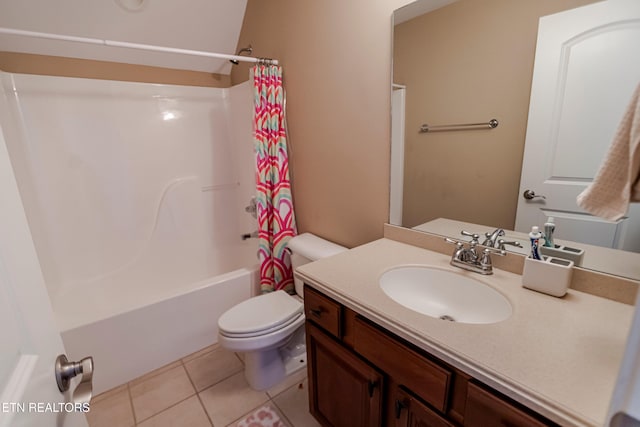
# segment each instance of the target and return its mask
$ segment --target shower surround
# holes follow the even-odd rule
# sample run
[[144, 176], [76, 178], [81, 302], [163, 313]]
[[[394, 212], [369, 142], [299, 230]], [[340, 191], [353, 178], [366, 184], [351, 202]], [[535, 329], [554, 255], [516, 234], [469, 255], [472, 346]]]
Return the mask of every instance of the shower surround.
[[247, 83], [226, 89], [178, 86], [1, 73], [0, 119], [55, 316], [70, 360], [92, 355], [95, 361], [94, 390], [99, 393], [217, 341], [217, 319], [225, 310], [256, 293], [257, 240], [242, 240], [240, 235], [256, 231], [256, 220], [244, 211], [255, 191], [255, 159], [252, 140], [252, 87]]

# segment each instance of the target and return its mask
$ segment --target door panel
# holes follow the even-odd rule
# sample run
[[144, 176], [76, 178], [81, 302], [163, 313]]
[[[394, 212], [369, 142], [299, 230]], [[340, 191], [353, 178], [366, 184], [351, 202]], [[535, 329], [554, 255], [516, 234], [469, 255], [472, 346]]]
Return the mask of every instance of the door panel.
[[[528, 232], [533, 225], [542, 225], [550, 215], [557, 219], [556, 234], [558, 238], [626, 250], [640, 251], [640, 240], [636, 238], [640, 233], [640, 209], [632, 204], [628, 216], [614, 223], [590, 215], [576, 205], [576, 198], [593, 179], [608, 150], [615, 132], [635, 88], [640, 81], [640, 56], [634, 53], [640, 51], [640, 2], [632, 0], [609, 0], [541, 18], [539, 27], [528, 123], [516, 221], [516, 231]], [[526, 201], [521, 194], [528, 189], [546, 197]], [[624, 234], [631, 233], [632, 239]]]
[[373, 427], [382, 425], [382, 404], [383, 376], [376, 370], [347, 350], [307, 320], [306, 329], [308, 359], [309, 399], [310, 412], [322, 425], [338, 427], [346, 426], [353, 427]]
[[[0, 321], [3, 326], [3, 341], [0, 347], [0, 402], [4, 405], [0, 409], [0, 426], [23, 427], [53, 426], [58, 427], [87, 427], [84, 413], [47, 410], [47, 403], [52, 410], [69, 401], [68, 396], [59, 393], [54, 376], [54, 363], [58, 354], [64, 353], [62, 341], [56, 326], [46, 289], [7, 151], [3, 132], [0, 126], [0, 198], [2, 205], [0, 212], [0, 306]], [[9, 340], [4, 341], [5, 333]]]

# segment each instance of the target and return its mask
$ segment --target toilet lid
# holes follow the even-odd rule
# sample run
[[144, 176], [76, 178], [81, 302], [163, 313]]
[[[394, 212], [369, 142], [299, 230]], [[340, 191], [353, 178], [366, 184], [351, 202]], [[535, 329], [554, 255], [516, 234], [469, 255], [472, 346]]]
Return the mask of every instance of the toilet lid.
[[219, 329], [227, 335], [255, 335], [261, 332], [272, 331], [282, 325], [290, 323], [294, 319], [300, 316], [303, 312], [303, 304], [298, 300], [283, 291], [274, 292], [257, 296], [244, 301], [228, 310], [219, 318], [218, 323]]

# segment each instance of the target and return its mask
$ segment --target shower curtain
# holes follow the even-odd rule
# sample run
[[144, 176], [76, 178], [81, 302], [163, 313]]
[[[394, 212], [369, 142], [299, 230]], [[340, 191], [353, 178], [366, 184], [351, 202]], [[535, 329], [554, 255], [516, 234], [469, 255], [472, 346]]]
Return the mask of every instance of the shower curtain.
[[257, 166], [256, 173], [257, 195], [256, 199], [258, 216], [259, 238], [260, 276], [261, 291], [264, 293], [282, 289], [290, 293], [294, 293], [293, 276], [289, 253], [286, 249], [287, 241], [296, 234], [296, 228], [289, 176], [286, 131], [284, 124], [284, 90], [282, 84], [282, 68], [278, 66], [257, 65], [252, 68], [254, 87], [254, 138]]

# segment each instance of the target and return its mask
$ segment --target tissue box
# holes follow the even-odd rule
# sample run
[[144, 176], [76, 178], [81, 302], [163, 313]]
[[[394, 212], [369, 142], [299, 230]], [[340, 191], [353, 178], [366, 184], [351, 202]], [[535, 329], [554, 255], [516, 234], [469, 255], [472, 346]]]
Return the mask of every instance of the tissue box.
[[561, 297], [565, 295], [570, 285], [574, 262], [566, 259], [551, 257], [543, 257], [545, 260], [535, 260], [531, 258], [525, 258], [524, 268], [522, 278], [522, 283], [524, 287], [557, 297]]

